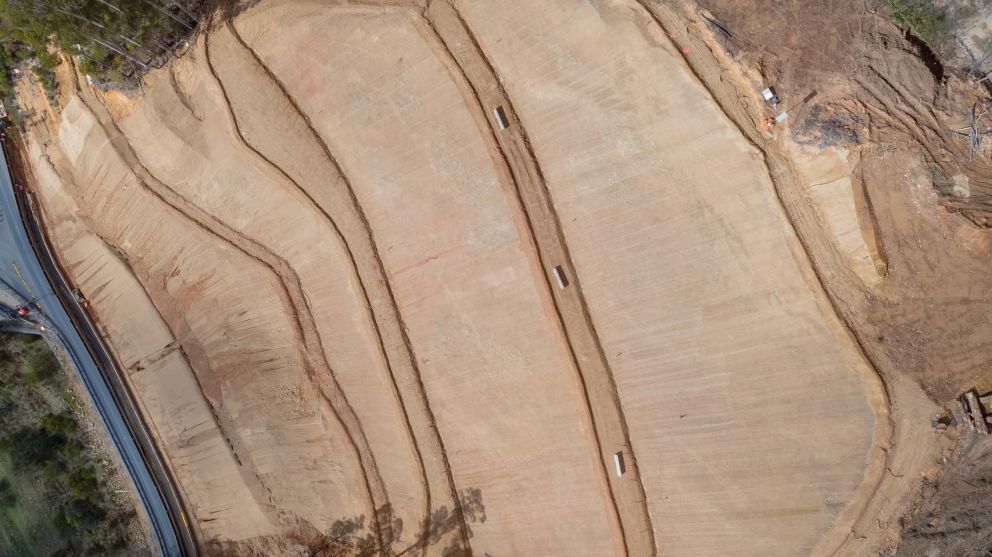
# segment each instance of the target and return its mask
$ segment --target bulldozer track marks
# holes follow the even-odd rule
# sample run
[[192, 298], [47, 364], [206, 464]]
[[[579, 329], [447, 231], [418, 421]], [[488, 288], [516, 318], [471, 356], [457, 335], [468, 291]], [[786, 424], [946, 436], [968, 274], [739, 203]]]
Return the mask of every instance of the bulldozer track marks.
[[[427, 536], [431, 529], [432, 504], [449, 503], [459, 518], [459, 535], [463, 548], [470, 551], [469, 532], [462, 510], [447, 453], [428, 399], [412, 344], [382, 262], [371, 226], [358, 201], [351, 182], [323, 139], [314, 127], [309, 117], [301, 108], [282, 82], [243, 38], [233, 23], [227, 22], [226, 28], [271, 82], [275, 84], [294, 111], [305, 124], [313, 140], [324, 154], [329, 164], [341, 178], [350, 207], [363, 232], [359, 237], [346, 238], [330, 214], [299, 185], [293, 182], [307, 197], [325, 219], [332, 222], [346, 250], [366, 304], [372, 316], [379, 346], [385, 361], [411, 435], [425, 485], [427, 508], [421, 528], [421, 543], [426, 544]], [[426, 469], [425, 449], [438, 453], [431, 456], [435, 460], [440, 459], [442, 470], [447, 486], [447, 493], [441, 494], [440, 501], [430, 489]], [[427, 426], [426, 438], [418, 442], [410, 421], [410, 412], [420, 413]], [[391, 334], [401, 339], [402, 353], [396, 354], [386, 348], [384, 337], [388, 329], [392, 329]], [[359, 265], [354, 250], [359, 247], [367, 251], [373, 264], [371, 269], [364, 269]], [[374, 298], [381, 301], [375, 304], [368, 290], [376, 284], [382, 284], [384, 292]], [[405, 368], [409, 369], [405, 378], [400, 379], [396, 376]]]
[[[234, 126], [243, 145], [276, 171], [287, 182], [304, 195], [311, 209], [320, 214], [324, 220], [328, 222], [346, 252], [352, 272], [360, 289], [365, 307], [375, 328], [377, 347], [387, 367], [394, 394], [403, 414], [405, 431], [415, 453], [425, 499], [425, 507], [423, 511], [421, 538], [425, 538], [430, 530], [431, 496], [422, 453], [415, 434], [388, 354], [379, 327], [379, 322], [373, 311], [373, 306], [350, 243], [333, 217], [316, 202], [306, 189], [295, 180], [282, 168], [252, 144], [243, 132], [234, 110], [226, 87], [216, 71], [210, 51], [210, 35], [204, 35], [204, 41], [207, 65], [224, 96], [229, 118]], [[254, 64], [261, 66], [256, 58], [251, 57]], [[231, 27], [229, 23], [226, 28], [229, 32]]]
[[[367, 440], [354, 412], [333, 375], [320, 346], [319, 336], [299, 279], [288, 263], [253, 240], [242, 235], [219, 220], [188, 201], [153, 175], [142, 162], [109, 112], [95, 96], [77, 83], [77, 89], [81, 100], [107, 134], [114, 149], [125, 161], [144, 187], [165, 204], [201, 228], [260, 264], [275, 276], [282, 287], [280, 295], [293, 311], [297, 334], [302, 341], [304, 360], [308, 374], [323, 395], [324, 402], [338, 422], [363, 472], [363, 483], [371, 508], [372, 520], [379, 521], [376, 509], [387, 508], [388, 500]], [[373, 529], [381, 547], [384, 527], [378, 523]]]
[[[637, 464], [636, 453], [632, 444], [616, 385], [581, 287], [552, 198], [526, 129], [513, 108], [513, 102], [499, 79], [496, 69], [454, 3], [447, 0], [431, 0], [422, 15], [435, 39], [444, 51], [442, 55], [450, 60], [449, 66], [480, 123], [480, 132], [498, 155], [499, 163], [509, 171], [516, 207], [524, 216], [537, 259], [542, 267], [546, 294], [554, 301], [557, 324], [564, 334], [581, 389], [599, 456], [598, 460], [625, 554], [631, 555], [657, 555], [653, 526]], [[624, 481], [611, 474], [613, 452], [619, 448], [629, 455], [629, 465]], [[487, 115], [487, 105], [501, 106], [512, 124], [508, 130], [498, 131]], [[563, 267], [569, 279], [569, 293], [574, 293], [572, 299], [554, 287], [549, 271], [558, 264]], [[457, 43], [459, 32], [467, 38], [468, 48], [462, 48], [462, 56], [477, 57], [475, 65], [456, 56], [451, 45]], [[436, 23], [439, 17], [454, 18], [444, 29]], [[634, 489], [618, 495], [621, 480]], [[643, 532], [647, 536], [631, 537], [627, 531]], [[631, 546], [641, 540], [647, 541], [645, 545]], [[479, 69], [470, 75], [468, 66]], [[490, 97], [488, 104], [483, 98], [484, 93]]]

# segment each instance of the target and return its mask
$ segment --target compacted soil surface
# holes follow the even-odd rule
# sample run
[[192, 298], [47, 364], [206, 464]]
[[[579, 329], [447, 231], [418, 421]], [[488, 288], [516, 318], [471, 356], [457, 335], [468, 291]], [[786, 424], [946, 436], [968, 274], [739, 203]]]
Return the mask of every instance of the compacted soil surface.
[[[906, 523], [924, 545], [929, 523], [918, 494], [947, 492], [940, 470], [957, 435], [933, 432], [933, 415], [967, 387], [992, 388], [987, 363], [990, 233], [983, 227], [984, 167], [940, 130], [972, 89], [933, 73], [908, 39], [879, 14], [855, 12], [832, 19], [834, 59], [807, 49], [813, 27], [796, 28], [766, 49], [765, 33], [735, 2], [680, 3], [626, 0], [264, 1], [204, 24], [180, 58], [146, 76], [140, 93], [97, 88], [66, 58], [58, 69], [59, 97], [52, 105], [38, 84], [22, 78], [17, 93], [32, 118], [23, 151], [55, 247], [112, 346], [188, 504], [197, 539], [207, 553], [238, 555], [866, 555], [894, 549]], [[769, 132], [761, 122], [775, 112], [758, 93], [774, 79], [790, 117]], [[781, 12], [774, 26], [815, 17], [812, 4]]]

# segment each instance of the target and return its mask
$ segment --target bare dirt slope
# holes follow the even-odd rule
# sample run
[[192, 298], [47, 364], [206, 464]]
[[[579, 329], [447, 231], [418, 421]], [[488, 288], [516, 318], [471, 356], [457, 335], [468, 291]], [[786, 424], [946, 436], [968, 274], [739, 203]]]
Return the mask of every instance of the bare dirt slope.
[[[148, 76], [139, 96], [97, 90], [64, 63], [62, 108], [33, 123], [28, 136], [37, 189], [59, 251], [116, 351], [188, 502], [204, 549], [218, 554], [629, 555], [858, 555], [893, 546], [910, 500], [942, 447], [928, 426], [934, 408], [882, 328], [885, 295], [914, 288], [892, 246], [909, 242], [889, 214], [923, 198], [874, 197], [867, 152], [846, 144], [782, 141], [760, 131], [753, 69], [741, 65], [692, 6], [633, 1], [369, 3], [271, 0], [205, 28], [182, 58]], [[977, 250], [982, 238], [942, 220]], [[939, 350], [920, 354], [920, 365], [934, 366]], [[41, 102], [37, 90], [24, 89], [25, 102]]]
[[[772, 134], [751, 133], [773, 168], [784, 163], [800, 170], [791, 178], [784, 172], [775, 183], [836, 307], [886, 381], [898, 428], [912, 412], [898, 411], [915, 397], [904, 394], [919, 383], [936, 402], [947, 403], [967, 388], [988, 389], [988, 284], [990, 235], [983, 216], [983, 184], [988, 182], [988, 158], [981, 152], [970, 158], [965, 144], [947, 131], [958, 128], [972, 107], [984, 102], [982, 89], [929, 54], [917, 39], [903, 35], [874, 4], [836, 3], [828, 11], [823, 3], [798, 2], [786, 7], [759, 3], [701, 2], [710, 12], [690, 6], [670, 11], [653, 1], [650, 8], [674, 30], [687, 59], [743, 129], [756, 131], [770, 110], [757, 94], [767, 83], [775, 83], [791, 117]], [[849, 181], [857, 217], [879, 277], [874, 280], [857, 271], [840, 252], [841, 238], [817, 223], [824, 217], [816, 189]], [[875, 513], [877, 527], [891, 531], [884, 536], [894, 540], [900, 526], [898, 508], [881, 513], [874, 504], [863, 518]], [[913, 459], [925, 436], [916, 436], [915, 443], [897, 442], [890, 454], [890, 469], [897, 473], [899, 460]], [[818, 178], [807, 171], [809, 153], [831, 153], [836, 169]], [[781, 16], [761, 23], [752, 14], [771, 12]], [[812, 103], [799, 102], [812, 89], [820, 92]], [[835, 48], [820, 50], [819, 43], [834, 41]], [[958, 458], [967, 458], [968, 451], [957, 451]], [[924, 428], [921, 420], [910, 431]], [[847, 543], [862, 543], [857, 535]], [[715, 70], [706, 60], [719, 62]]]
[[[459, 84], [453, 81], [417, 12], [349, 8], [328, 12], [323, 6], [289, 3], [254, 12], [234, 23], [248, 44], [259, 45], [259, 56], [299, 103], [340, 163], [364, 209], [418, 359], [425, 386], [446, 444], [462, 449], [449, 455], [456, 484], [477, 486], [484, 494], [488, 521], [475, 527], [473, 545], [497, 553], [562, 551], [590, 555], [614, 552], [611, 519], [600, 489], [603, 476], [590, 444], [589, 425], [576, 376], [559, 330], [549, 319], [550, 305], [542, 271], [533, 258], [526, 229], [509, 190], [512, 186], [503, 168], [497, 167]], [[269, 18], [285, 22], [294, 36], [309, 41], [335, 43], [333, 52], [305, 62], [286, 55], [302, 48], [293, 41], [272, 41]], [[522, 523], [538, 525], [554, 515], [555, 528], [520, 531]], [[328, 87], [322, 86], [327, 75], [353, 76]], [[545, 497], [547, 492], [570, 493], [569, 499]], [[555, 462], [569, 462], [565, 475]], [[369, 50], [369, 43], [384, 43], [379, 49]]]
[[[838, 151], [846, 161], [847, 170], [809, 178], [807, 186], [846, 175], [870, 208], [863, 225], [874, 231], [886, 279], [867, 291], [856, 284], [848, 290], [846, 278], [831, 285], [872, 333], [866, 334], [897, 367], [925, 387], [940, 403], [953, 398], [968, 386], [990, 387], [988, 343], [992, 341], [992, 324], [987, 318], [992, 297], [992, 290], [975, 279], [992, 271], [992, 232], [981, 228], [992, 170], [987, 154], [969, 157], [966, 143], [950, 132], [965, 125], [972, 107], [982, 104], [982, 90], [928, 54], [918, 40], [906, 37], [889, 21], [882, 6], [855, 1], [801, 2], [774, 7], [772, 2], [707, 0], [699, 3], [709, 11], [695, 15], [698, 33], [712, 36], [711, 47], [726, 55], [731, 66], [747, 72], [748, 81], [741, 84], [750, 92], [741, 102], [756, 119], [771, 111], [755, 98], [760, 84], [775, 83], [786, 107], [795, 104], [811, 91], [819, 91], [815, 101], [795, 108], [779, 133], [782, 146], [789, 150]], [[702, 17], [706, 15], [723, 27], [729, 37]], [[755, 13], [768, 14], [765, 18], [752, 18]]]
[[[888, 432], [870, 404], [883, 411], [881, 387], [833, 316], [806, 263], [793, 257], [801, 251], [787, 227], [762, 164], [664, 42], [640, 7], [589, 6], [575, 10], [507, 4], [503, 10], [465, 2], [464, 15], [503, 78], [521, 121], [530, 133], [620, 394], [638, 461], [666, 464], [642, 468], [641, 475], [658, 532], [660, 546], [678, 554], [726, 553], [746, 538], [748, 547], [762, 554], [808, 553], [844, 506], [864, 479], [864, 457]], [[510, 45], [535, 42], [525, 53]], [[816, 398], [803, 394], [816, 383]], [[797, 485], [805, 485], [804, 497], [795, 495]], [[814, 474], [822, 484], [811, 488]]]

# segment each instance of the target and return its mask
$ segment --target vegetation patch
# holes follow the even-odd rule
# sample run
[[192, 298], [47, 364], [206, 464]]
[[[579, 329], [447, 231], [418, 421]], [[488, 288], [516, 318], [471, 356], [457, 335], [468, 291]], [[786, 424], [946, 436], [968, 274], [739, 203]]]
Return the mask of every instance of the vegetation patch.
[[109, 486], [110, 468], [96, 457], [81, 429], [65, 376], [53, 354], [39, 337], [0, 333], [0, 555], [141, 555], [135, 533], [139, 531], [135, 509], [112, 499], [112, 490]]
[[196, 11], [202, 8], [203, 0], [0, 0], [0, 74], [0, 90], [9, 111], [12, 97], [11, 76], [15, 69], [34, 72], [54, 99], [56, 84], [53, 71], [60, 61], [55, 52], [66, 53], [77, 58], [82, 71], [106, 86], [135, 87], [142, 73], [152, 67], [160, 67], [180, 49], [197, 24]]
[[930, 0], [887, 0], [891, 19], [898, 25], [909, 28], [934, 49], [938, 50], [947, 43], [950, 35], [950, 26], [946, 12]]

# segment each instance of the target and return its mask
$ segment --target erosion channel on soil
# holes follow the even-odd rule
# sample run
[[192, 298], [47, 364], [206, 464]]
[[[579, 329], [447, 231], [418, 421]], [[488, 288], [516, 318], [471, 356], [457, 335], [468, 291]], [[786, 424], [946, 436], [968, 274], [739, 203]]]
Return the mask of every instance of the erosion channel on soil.
[[[293, 554], [351, 538], [397, 555], [819, 555], [884, 546], [897, 526], [875, 517], [904, 503], [938, 450], [927, 425], [932, 409], [916, 384], [889, 380], [874, 366], [827, 292], [782, 191], [782, 172], [706, 85], [717, 59], [686, 58], [659, 8], [623, 1], [436, 0], [428, 5], [264, 0], [232, 19], [203, 27], [182, 56], [146, 77], [140, 95], [100, 90], [64, 62], [58, 107], [48, 106], [38, 85], [22, 81], [19, 96], [50, 116], [29, 128], [27, 150], [47, 226], [66, 267], [90, 303], [180, 487], [198, 538], [209, 551], [264, 555]], [[859, 225], [853, 187], [844, 181], [803, 198], [820, 215], [821, 241], [866, 285], [881, 281], [870, 231]], [[846, 168], [847, 159], [830, 149], [794, 154], [793, 187]]]

